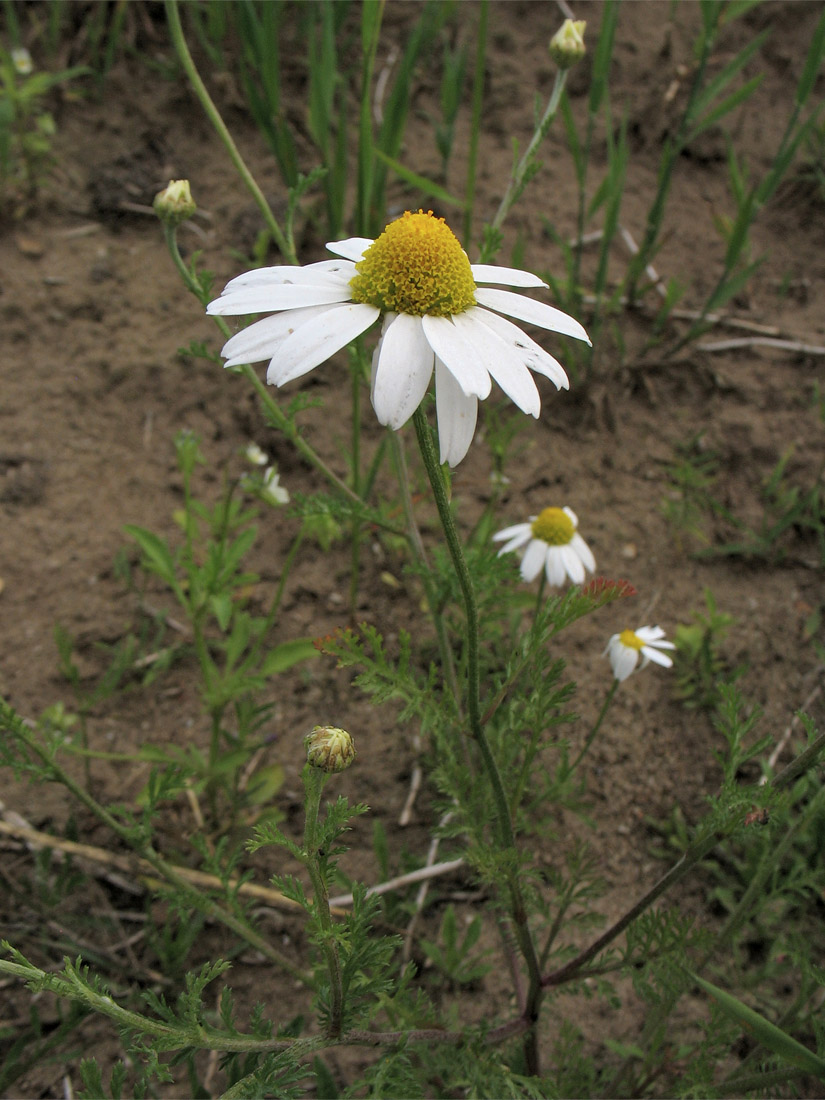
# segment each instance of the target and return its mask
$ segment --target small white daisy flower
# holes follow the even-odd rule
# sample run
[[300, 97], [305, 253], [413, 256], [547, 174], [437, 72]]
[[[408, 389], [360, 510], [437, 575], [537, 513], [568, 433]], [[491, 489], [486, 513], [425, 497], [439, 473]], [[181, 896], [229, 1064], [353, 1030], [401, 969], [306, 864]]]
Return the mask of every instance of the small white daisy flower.
[[252, 442], [245, 448], [244, 453], [248, 461], [257, 466], [265, 466], [269, 460], [267, 454], [262, 450], [258, 444]]
[[250, 271], [230, 281], [219, 298], [210, 303], [206, 312], [215, 315], [273, 314], [250, 325], [229, 339], [222, 351], [228, 368], [269, 359], [267, 382], [278, 386], [305, 375], [384, 317], [381, 337], [373, 357], [371, 400], [379, 421], [398, 431], [420, 405], [434, 373], [441, 460], [455, 467], [467, 452], [475, 430], [478, 401], [489, 396], [493, 379], [523, 412], [538, 418], [541, 401], [531, 371], [547, 376], [558, 389], [570, 387], [563, 366], [504, 315], [590, 343], [584, 328], [563, 311], [513, 292], [483, 285], [496, 284], [518, 288], [547, 287], [539, 278], [522, 270], [479, 264], [473, 266], [444, 220], [420, 211], [397, 218], [376, 240], [352, 238], [326, 245], [338, 258], [301, 267], [277, 266]]
[[263, 498], [268, 502], [275, 505], [281, 505], [289, 503], [290, 497], [288, 490], [279, 483], [279, 475], [275, 467], [271, 466], [265, 470], [260, 492]]
[[595, 571], [595, 560], [589, 547], [577, 531], [578, 521], [576, 514], [570, 508], [547, 507], [537, 516], [532, 516], [529, 521], [506, 528], [493, 536], [494, 541], [506, 541], [498, 556], [527, 546], [521, 561], [521, 576], [527, 582], [534, 580], [544, 568], [548, 582], [555, 587], [563, 585], [567, 576], [574, 583], [580, 584], [585, 580], [586, 570]]
[[27, 76], [31, 74], [34, 68], [32, 58], [28, 49], [24, 47], [18, 47], [11, 50], [11, 56], [12, 64], [16, 73], [21, 76]]
[[610, 659], [615, 679], [621, 682], [628, 678], [635, 669], [641, 655], [641, 664], [639, 668], [643, 668], [651, 661], [664, 667], [672, 667], [672, 659], [661, 650], [675, 649], [674, 643], [664, 640], [664, 630], [657, 626], [643, 626], [634, 631], [626, 629], [610, 638], [605, 653]]

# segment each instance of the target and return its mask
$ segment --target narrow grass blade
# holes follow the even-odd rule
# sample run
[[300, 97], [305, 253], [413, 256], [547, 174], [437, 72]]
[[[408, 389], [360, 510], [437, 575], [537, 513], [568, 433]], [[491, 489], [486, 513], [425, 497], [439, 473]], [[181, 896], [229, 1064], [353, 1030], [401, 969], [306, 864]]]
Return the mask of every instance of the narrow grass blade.
[[743, 1027], [745, 1031], [768, 1049], [786, 1061], [825, 1081], [825, 1061], [813, 1052], [727, 992], [691, 973], [692, 980], [710, 996], [714, 999], [725, 1014]]
[[402, 179], [412, 186], [421, 191], [424, 196], [430, 196], [442, 203], [456, 208], [463, 211], [466, 207], [463, 200], [452, 194], [435, 182], [413, 171], [379, 149], [375, 149], [375, 155]]

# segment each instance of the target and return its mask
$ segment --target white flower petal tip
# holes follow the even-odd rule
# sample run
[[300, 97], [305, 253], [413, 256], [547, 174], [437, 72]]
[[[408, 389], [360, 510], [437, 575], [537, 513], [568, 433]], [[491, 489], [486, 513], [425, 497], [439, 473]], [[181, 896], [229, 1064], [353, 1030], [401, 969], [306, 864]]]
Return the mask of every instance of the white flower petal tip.
[[[222, 351], [228, 369], [268, 360], [267, 382], [279, 386], [305, 375], [384, 317], [382, 336], [373, 358], [371, 397], [378, 421], [397, 431], [421, 403], [434, 372], [441, 459], [454, 466], [468, 453], [477, 421], [478, 401], [488, 397], [494, 381], [521, 411], [537, 419], [542, 405], [533, 374], [547, 376], [559, 390], [570, 386], [562, 365], [508, 318], [513, 318], [590, 343], [583, 326], [560, 310], [501, 287], [546, 290], [547, 284], [532, 272], [486, 264], [471, 265], [456, 237], [442, 220], [422, 211], [408, 212], [388, 226], [376, 241], [358, 236], [327, 243], [334, 258], [302, 266], [276, 265], [236, 275], [206, 308], [211, 317], [265, 315], [229, 338]], [[546, 569], [554, 577], [579, 577], [581, 564], [586, 570], [593, 555], [574, 546]]]
[[663, 667], [671, 667], [674, 661], [662, 650], [672, 650], [676, 648], [675, 644], [664, 639], [664, 630], [657, 626], [645, 626], [632, 630], [626, 629], [610, 638], [604, 653], [610, 660], [615, 679], [620, 682], [628, 678], [637, 667], [644, 668], [650, 661]]
[[594, 557], [588, 545], [577, 531], [578, 518], [571, 508], [545, 508], [538, 516], [530, 517], [529, 521], [508, 527], [493, 535], [493, 541], [505, 542], [498, 555], [525, 548], [520, 568], [522, 579], [530, 583], [544, 570], [547, 581], [552, 587], [561, 587], [568, 581], [577, 584], [583, 584], [587, 571], [594, 572], [596, 565]]

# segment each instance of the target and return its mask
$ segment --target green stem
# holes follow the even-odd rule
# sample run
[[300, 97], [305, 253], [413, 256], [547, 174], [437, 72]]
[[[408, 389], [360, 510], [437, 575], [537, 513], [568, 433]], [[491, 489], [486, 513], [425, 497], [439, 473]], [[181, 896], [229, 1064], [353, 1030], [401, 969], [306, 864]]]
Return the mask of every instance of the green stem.
[[[355, 351], [355, 356], [351, 362], [352, 406], [351, 447], [351, 471], [352, 489], [361, 500], [360, 440], [361, 436], [361, 379], [362, 349], [360, 342]], [[349, 600], [350, 606], [350, 621], [355, 625], [357, 608], [362, 537], [362, 522], [357, 516], [352, 519], [351, 530], [351, 556]]]
[[423, 583], [428, 606], [436, 634], [445, 679], [456, 706], [457, 712], [461, 714], [461, 697], [458, 684], [453, 653], [449, 643], [442, 607], [438, 605], [429, 569], [429, 562], [419, 528], [416, 521], [410, 487], [409, 474], [402, 437], [399, 432], [389, 431], [395, 466], [408, 533], [408, 539], [414, 555], [425, 571]]
[[195, 93], [217, 133], [226, 148], [235, 167], [262, 214], [273, 240], [284, 258], [291, 264], [297, 264], [297, 257], [281, 228], [270, 206], [244, 161], [228, 129], [222, 119], [195, 66], [184, 37], [178, 7], [178, 0], [166, 0], [166, 10], [171, 39], [179, 59]]
[[583, 758], [589, 750], [598, 732], [611, 703], [619, 686], [620, 680], [614, 679], [612, 684], [607, 693], [595, 723], [578, 755], [574, 761], [565, 772], [564, 778], [568, 780], [581, 762]]
[[[465, 605], [467, 633], [468, 720], [471, 733], [478, 747], [491, 787], [494, 801], [497, 838], [500, 848], [516, 855], [515, 836], [504, 786], [481, 720], [480, 699], [479, 642], [479, 616], [474, 588], [450, 506], [446, 486], [423, 407], [419, 406], [413, 416], [417, 438]], [[529, 986], [525, 1008], [525, 1018], [530, 1025], [525, 1041], [525, 1055], [529, 1073], [539, 1074], [536, 1028], [542, 995], [540, 970], [534, 942], [529, 927], [526, 908], [514, 858], [506, 872], [515, 931], [528, 972]]]
[[283, 597], [286, 584], [296, 557], [303, 542], [304, 532], [303, 526], [299, 531], [284, 561], [278, 586], [273, 602], [256, 640], [250, 649], [247, 659], [244, 661], [243, 668], [253, 668], [265, 644], [269, 633], [274, 625]]
[[306, 814], [304, 840], [304, 856], [312, 884], [315, 901], [314, 915], [321, 930], [324, 954], [326, 958], [330, 981], [330, 1016], [328, 1034], [331, 1038], [339, 1038], [342, 1032], [344, 998], [341, 967], [329, 903], [329, 895], [320, 852], [318, 819], [321, 796], [327, 773], [318, 768], [306, 764], [303, 774], [303, 778], [306, 795]]
[[500, 229], [511, 208], [525, 187], [525, 176], [533, 164], [537, 150], [546, 135], [558, 109], [559, 103], [567, 80], [567, 70], [559, 69], [556, 73], [554, 86], [542, 119], [535, 131], [527, 149], [513, 173], [504, 196], [492, 223], [492, 228], [496, 230]]

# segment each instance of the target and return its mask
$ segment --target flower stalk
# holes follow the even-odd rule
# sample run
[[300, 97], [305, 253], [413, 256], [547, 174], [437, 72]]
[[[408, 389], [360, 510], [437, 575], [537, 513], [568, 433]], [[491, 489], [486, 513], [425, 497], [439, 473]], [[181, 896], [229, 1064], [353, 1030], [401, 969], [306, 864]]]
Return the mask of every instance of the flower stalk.
[[314, 914], [321, 932], [323, 953], [326, 960], [330, 983], [330, 1014], [328, 1034], [331, 1039], [341, 1037], [344, 1004], [342, 973], [330, 908], [328, 888], [321, 861], [318, 819], [321, 795], [327, 774], [322, 768], [307, 764], [302, 775], [306, 797], [306, 814], [304, 838], [304, 859], [311, 880], [315, 902]]
[[597, 735], [621, 681], [614, 678], [602, 704], [600, 711], [592, 728], [586, 739], [584, 744], [576, 758], [565, 772], [565, 778], [569, 779], [575, 771], [590, 748]]
[[[515, 835], [504, 785], [482, 723], [480, 704], [479, 633], [478, 607], [473, 584], [450, 507], [446, 486], [423, 408], [419, 406], [412, 416], [419, 445], [462, 594], [465, 607], [467, 633], [468, 693], [467, 706], [470, 731], [478, 747], [493, 794], [497, 840], [502, 851], [516, 852]], [[526, 907], [515, 867], [511, 865], [506, 872], [515, 934], [528, 971], [529, 985], [523, 1016], [530, 1026], [525, 1039], [525, 1055], [530, 1073], [538, 1074], [538, 1051], [535, 1034], [542, 994], [541, 979], [538, 957], [528, 924]]]
[[181, 24], [177, 0], [166, 0], [166, 14], [173, 46], [193, 89], [243, 181], [261, 212], [268, 229], [278, 249], [289, 263], [294, 264], [298, 262], [294, 246], [282, 230], [270, 206], [245, 162], [198, 72], [186, 43]]

